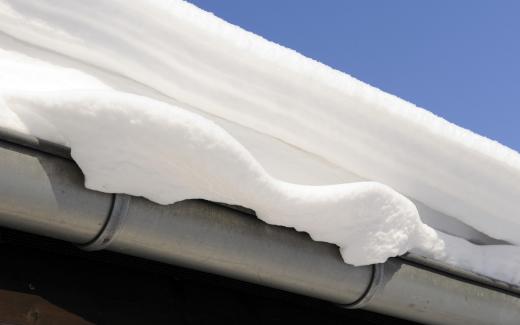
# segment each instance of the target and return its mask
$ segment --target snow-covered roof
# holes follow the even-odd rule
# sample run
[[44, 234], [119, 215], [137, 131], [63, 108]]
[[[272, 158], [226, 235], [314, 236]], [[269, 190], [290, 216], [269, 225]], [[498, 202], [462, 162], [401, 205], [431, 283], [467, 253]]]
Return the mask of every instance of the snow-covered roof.
[[[21, 1], [1, 0], [0, 9], [0, 51], [0, 125], [72, 147], [72, 155], [86, 176], [86, 187], [102, 191], [141, 195], [163, 205], [187, 198], [201, 198], [249, 207], [264, 221], [308, 232], [314, 239], [338, 244], [346, 262], [358, 265], [376, 263], [409, 250], [513, 283], [520, 283], [520, 222], [517, 200], [520, 195], [520, 155], [513, 150], [461, 128], [407, 102], [224, 21], [183, 1]], [[506, 241], [500, 245], [474, 245], [475, 237]]]

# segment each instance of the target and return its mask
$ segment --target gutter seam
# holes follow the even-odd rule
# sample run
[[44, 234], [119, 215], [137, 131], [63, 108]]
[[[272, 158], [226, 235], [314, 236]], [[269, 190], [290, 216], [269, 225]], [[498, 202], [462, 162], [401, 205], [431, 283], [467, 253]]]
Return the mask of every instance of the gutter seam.
[[106, 249], [113, 241], [121, 229], [121, 227], [124, 223], [128, 212], [131, 200], [131, 196], [124, 194], [115, 194], [113, 200], [111, 211], [106, 221], [98, 234], [94, 238], [93, 240], [87, 243], [78, 245], [78, 247], [86, 251], [96, 251]]
[[372, 272], [370, 281], [368, 286], [364, 293], [357, 300], [352, 303], [348, 304], [341, 304], [340, 306], [347, 309], [358, 309], [366, 307], [377, 293], [383, 282], [384, 268], [384, 264], [372, 264]]

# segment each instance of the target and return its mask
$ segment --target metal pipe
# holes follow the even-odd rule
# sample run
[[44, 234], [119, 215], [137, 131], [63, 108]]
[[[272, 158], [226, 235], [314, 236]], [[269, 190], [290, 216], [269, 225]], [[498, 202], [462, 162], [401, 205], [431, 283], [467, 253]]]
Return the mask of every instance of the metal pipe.
[[364, 305], [365, 309], [430, 324], [517, 324], [520, 317], [520, 298], [510, 293], [483, 286], [415, 265], [399, 259], [391, 259], [383, 266], [353, 267], [342, 262], [336, 246], [313, 241], [305, 234], [286, 228], [268, 225], [248, 214], [213, 203], [199, 200], [188, 200], [164, 207], [141, 198], [133, 197], [126, 205], [112, 195], [88, 190], [82, 186], [83, 179], [79, 168], [71, 161], [31, 149], [0, 142], [0, 225], [81, 244], [103, 248], [118, 252], [183, 266], [306, 295], [353, 307]]
[[83, 174], [72, 161], [38, 151], [25, 148], [5, 142], [0, 142], [0, 225], [11, 228], [77, 243], [85, 243], [91, 241], [104, 223], [111, 208], [113, 197], [112, 195], [85, 189], [83, 185]]

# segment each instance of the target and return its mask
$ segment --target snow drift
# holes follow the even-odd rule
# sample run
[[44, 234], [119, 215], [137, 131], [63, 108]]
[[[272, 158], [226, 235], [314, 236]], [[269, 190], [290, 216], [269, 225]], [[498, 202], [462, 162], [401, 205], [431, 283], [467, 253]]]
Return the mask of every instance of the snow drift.
[[98, 92], [74, 92], [58, 93], [46, 92], [11, 95], [3, 94], [7, 105], [20, 116], [33, 135], [43, 136], [40, 130], [43, 120], [50, 123], [71, 150], [71, 154], [86, 176], [86, 186], [92, 189], [115, 193], [126, 193], [145, 197], [162, 204], [168, 204], [191, 198], [200, 198], [250, 207], [256, 211], [259, 218], [271, 224], [293, 227], [309, 233], [313, 239], [339, 244], [344, 260], [356, 265], [381, 262], [390, 256], [402, 254], [412, 248], [419, 247], [427, 251], [442, 253], [443, 244], [432, 229], [421, 222], [417, 210], [411, 201], [381, 183], [363, 182], [324, 186], [309, 186], [286, 183], [269, 176], [247, 150], [221, 128], [210, 121], [180, 108], [138, 96]]
[[0, 124], [71, 146], [74, 158], [85, 173], [88, 187], [104, 191], [141, 195], [163, 204], [189, 198], [202, 198], [250, 207], [265, 221], [309, 232], [314, 239], [338, 244], [346, 261], [355, 264], [373, 263], [412, 250], [508, 281], [518, 281], [519, 262], [509, 257], [519, 251], [517, 246], [492, 246], [497, 262], [490, 268], [483, 260], [490, 246], [479, 246], [435, 231], [422, 222], [416, 207], [406, 196], [442, 214], [453, 217], [494, 238], [520, 245], [520, 222], [516, 200], [520, 194], [520, 155], [506, 147], [451, 124], [424, 110], [287, 49], [231, 25], [187, 3], [178, 1], [46, 1], [1, 0], [0, 5], [0, 31], [42, 49], [23, 44], [4, 35], [0, 37], [0, 93]]

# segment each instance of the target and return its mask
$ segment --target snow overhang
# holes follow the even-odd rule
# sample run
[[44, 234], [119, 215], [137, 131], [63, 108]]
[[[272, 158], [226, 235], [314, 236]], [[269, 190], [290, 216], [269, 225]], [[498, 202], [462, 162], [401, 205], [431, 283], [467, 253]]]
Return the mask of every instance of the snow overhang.
[[[72, 148], [74, 158], [86, 176], [88, 187], [102, 191], [140, 195], [162, 203], [197, 197], [247, 206], [268, 222], [292, 227], [309, 232], [314, 238], [339, 244], [346, 261], [359, 264], [381, 261], [415, 248], [421, 254], [514, 283], [520, 283], [518, 253], [520, 226], [517, 201], [520, 191], [520, 156], [514, 151], [447, 122], [422, 109], [303, 56], [229, 24], [184, 2], [141, 1], [63, 2], [58, 6], [53, 1], [5, 1], [0, 1], [0, 30], [10, 36], [0, 35], [2, 65], [0, 114], [2, 126]], [[428, 224], [462, 238], [440, 234], [418, 220], [427, 214], [431, 217]], [[457, 230], [442, 218], [451, 218], [470, 227]], [[488, 246], [475, 245], [467, 241], [474, 234]], [[355, 229], [356, 220], [373, 220]], [[367, 180], [376, 181], [377, 185], [356, 184]], [[352, 201], [345, 210], [341, 204]], [[351, 184], [340, 189], [339, 183]]]

